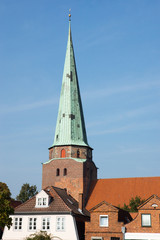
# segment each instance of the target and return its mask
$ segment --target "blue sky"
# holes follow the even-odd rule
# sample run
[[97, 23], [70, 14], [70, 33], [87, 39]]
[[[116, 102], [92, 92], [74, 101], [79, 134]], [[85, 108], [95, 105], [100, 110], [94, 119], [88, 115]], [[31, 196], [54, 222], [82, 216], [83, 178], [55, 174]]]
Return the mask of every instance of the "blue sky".
[[0, 7], [0, 94], [0, 181], [7, 183], [14, 197], [19, 193], [21, 186], [25, 183], [35, 184], [40, 191], [41, 187], [42, 163], [48, 161], [48, 149], [53, 143], [62, 78], [68, 31], [68, 9], [71, 8], [72, 18], [71, 27], [82, 100], [89, 144], [94, 148], [93, 159], [99, 169], [98, 174], [99, 178], [137, 177], [144, 176], [160, 176], [160, 47], [160, 0], [136, 0], [132, 1], [118, 0], [90, 0], [86, 1], [66, 0], [57, 1], [49, 0], [0, 0]]

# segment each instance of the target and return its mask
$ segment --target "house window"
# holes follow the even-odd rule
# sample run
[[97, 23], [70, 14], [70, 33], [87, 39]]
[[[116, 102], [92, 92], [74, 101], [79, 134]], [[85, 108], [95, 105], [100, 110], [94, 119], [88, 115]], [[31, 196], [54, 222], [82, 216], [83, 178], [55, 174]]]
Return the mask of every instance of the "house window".
[[67, 170], [68, 169], [64, 168], [63, 173], [64, 177], [65, 176], [67, 175]]
[[103, 240], [103, 238], [101, 237], [91, 237], [91, 240]]
[[61, 152], [61, 158], [65, 158], [66, 156], [66, 154], [65, 149], [62, 149]]
[[49, 230], [50, 228], [50, 218], [46, 217], [42, 219], [42, 230]]
[[57, 217], [56, 226], [56, 230], [59, 231], [64, 231], [65, 229], [65, 218], [63, 217]]
[[142, 227], [151, 227], [151, 214], [143, 214], [142, 213], [141, 218]]
[[15, 218], [14, 221], [14, 230], [21, 230], [22, 228], [22, 218]]
[[103, 227], [108, 227], [108, 215], [100, 215], [100, 226]]
[[60, 174], [60, 169], [58, 167], [56, 170], [56, 176], [59, 176]]
[[29, 218], [29, 230], [36, 230], [36, 226], [37, 218]]
[[38, 198], [38, 200], [37, 205], [40, 206], [47, 206], [47, 198]]
[[120, 238], [118, 237], [111, 237], [111, 240], [120, 240]]

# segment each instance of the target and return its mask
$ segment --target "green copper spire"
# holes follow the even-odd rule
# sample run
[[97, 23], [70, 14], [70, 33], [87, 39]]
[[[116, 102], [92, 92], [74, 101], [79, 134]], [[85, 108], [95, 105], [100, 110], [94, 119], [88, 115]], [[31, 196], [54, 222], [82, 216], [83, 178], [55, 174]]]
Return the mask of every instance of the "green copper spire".
[[72, 41], [70, 21], [69, 22], [69, 30], [67, 47], [65, 60], [63, 76], [61, 92], [60, 98], [59, 109], [56, 127], [55, 134], [54, 142], [52, 146], [67, 145], [73, 145], [88, 146], [87, 138], [84, 119], [82, 106], [79, 87], [75, 61], [73, 45]]

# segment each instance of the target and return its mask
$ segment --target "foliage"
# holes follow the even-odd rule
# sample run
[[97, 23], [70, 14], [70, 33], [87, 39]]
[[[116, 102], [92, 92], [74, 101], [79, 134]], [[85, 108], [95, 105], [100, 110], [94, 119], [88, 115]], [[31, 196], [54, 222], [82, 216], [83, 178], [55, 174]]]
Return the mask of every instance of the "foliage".
[[141, 197], [137, 196], [134, 198], [132, 197], [130, 200], [129, 205], [124, 204], [123, 208], [121, 208], [129, 212], [137, 212], [138, 210], [138, 206], [144, 203], [145, 200], [143, 200], [145, 199], [141, 200]]
[[50, 234], [47, 234], [47, 232], [40, 231], [39, 233], [31, 234], [28, 238], [27, 236], [26, 240], [51, 240], [52, 239]]
[[3, 228], [5, 227], [5, 224], [9, 229], [12, 224], [12, 218], [8, 216], [14, 213], [14, 209], [11, 206], [11, 195], [10, 191], [8, 187], [5, 183], [1, 182], [0, 183], [0, 227]]
[[22, 185], [19, 195], [15, 198], [18, 200], [22, 202], [23, 203], [28, 200], [32, 197], [38, 193], [36, 185], [31, 185], [31, 186], [27, 183]]

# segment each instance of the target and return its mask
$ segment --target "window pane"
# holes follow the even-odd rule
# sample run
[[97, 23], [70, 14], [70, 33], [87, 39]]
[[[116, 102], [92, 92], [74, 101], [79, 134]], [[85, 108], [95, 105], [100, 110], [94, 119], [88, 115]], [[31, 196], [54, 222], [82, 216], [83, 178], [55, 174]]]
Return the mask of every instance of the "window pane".
[[43, 204], [45, 207], [46, 203], [46, 198], [43, 198]]
[[14, 225], [14, 229], [17, 230], [19, 229], [20, 231], [22, 228], [22, 218], [15, 218]]
[[45, 230], [50, 229], [50, 218], [43, 218], [42, 223], [42, 229]]
[[56, 229], [60, 231], [62, 230], [65, 230], [65, 224], [64, 226], [65, 218], [63, 217], [59, 217], [57, 218]]
[[107, 228], [108, 224], [108, 216], [100, 216], [100, 226], [106, 226]]
[[149, 214], [142, 214], [142, 226], [151, 226], [151, 215]]
[[42, 199], [40, 198], [38, 198], [38, 205], [41, 206], [42, 204], [41, 203]]

